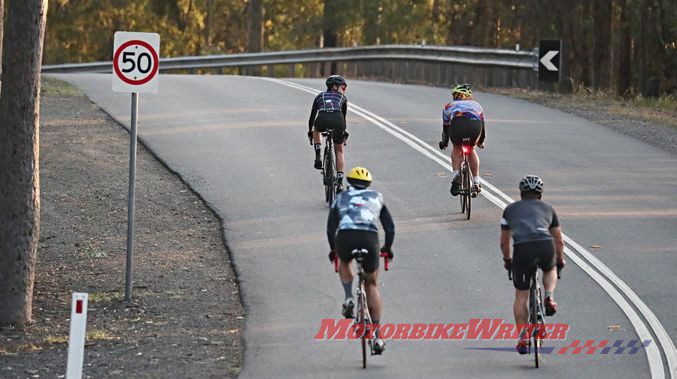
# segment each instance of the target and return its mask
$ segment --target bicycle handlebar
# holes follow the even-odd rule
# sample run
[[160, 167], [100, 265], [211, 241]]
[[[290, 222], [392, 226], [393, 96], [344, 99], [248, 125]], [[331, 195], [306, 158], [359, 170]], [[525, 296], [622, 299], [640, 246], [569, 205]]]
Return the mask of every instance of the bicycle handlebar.
[[384, 252], [381, 252], [379, 256], [384, 258], [384, 267], [385, 271], [388, 271], [389, 269], [389, 265], [390, 259], [388, 259], [388, 253]]

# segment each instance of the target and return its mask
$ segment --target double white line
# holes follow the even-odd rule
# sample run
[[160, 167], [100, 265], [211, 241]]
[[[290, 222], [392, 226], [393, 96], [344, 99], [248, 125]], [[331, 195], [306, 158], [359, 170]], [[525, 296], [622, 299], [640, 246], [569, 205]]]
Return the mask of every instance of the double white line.
[[[658, 342], [645, 347], [652, 378], [660, 379], [665, 378], [664, 363], [658, 346], [660, 345], [666, 357], [669, 375], [673, 379], [677, 379], [677, 350], [672, 340], [656, 316], [634, 291], [607, 266], [592, 254], [569, 237], [563, 234], [566, 245], [565, 250], [566, 255], [605, 290], [627, 316], [641, 340], [654, 340], [650, 331], [640, 314], [642, 315], [654, 333]], [[349, 111], [365, 119], [437, 163], [448, 171], [453, 171], [447, 156], [409, 132], [383, 118], [351, 102]], [[482, 178], [480, 180], [484, 189], [481, 194], [494, 204], [503, 209], [514, 200]], [[270, 78], [260, 78], [316, 95], [319, 90], [288, 81]]]

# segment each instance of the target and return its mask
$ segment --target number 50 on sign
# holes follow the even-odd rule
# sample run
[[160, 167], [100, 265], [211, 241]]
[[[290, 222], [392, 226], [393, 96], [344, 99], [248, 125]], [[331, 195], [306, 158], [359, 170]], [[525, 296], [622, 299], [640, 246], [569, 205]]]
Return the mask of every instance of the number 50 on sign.
[[113, 65], [113, 77], [112, 88], [114, 92], [141, 93], [156, 93], [158, 89], [158, 82], [160, 35], [155, 33], [116, 32], [114, 36]]

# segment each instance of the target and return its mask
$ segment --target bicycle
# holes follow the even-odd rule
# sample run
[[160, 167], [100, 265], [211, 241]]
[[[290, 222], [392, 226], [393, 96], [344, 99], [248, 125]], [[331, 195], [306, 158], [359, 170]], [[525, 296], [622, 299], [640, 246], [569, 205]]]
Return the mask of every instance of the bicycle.
[[[545, 314], [541, 288], [539, 280], [538, 266], [539, 260], [535, 260], [529, 267], [531, 271], [530, 276], [530, 283], [529, 293], [527, 333], [529, 336], [529, 353], [531, 353], [532, 339], [534, 350], [535, 368], [539, 368], [539, 349], [542, 345], [542, 340], [545, 336], [545, 324], [544, 320]], [[509, 280], [512, 281], [512, 269], [508, 271]], [[561, 276], [559, 267], [557, 267], [557, 276], [559, 280]]]
[[461, 212], [466, 214], [466, 219], [470, 219], [471, 211], [471, 199], [477, 196], [472, 184], [474, 183], [472, 174], [468, 160], [468, 156], [472, 150], [472, 145], [467, 144], [468, 140], [466, 137], [463, 142], [462, 149], [463, 159], [460, 167], [459, 174], [460, 186], [459, 197], [461, 205]]
[[[363, 369], [367, 368], [367, 344], [369, 347], [370, 355], [374, 355], [372, 339], [373, 335], [370, 329], [373, 325], [371, 317], [369, 313], [366, 294], [365, 285], [364, 271], [361, 263], [368, 254], [368, 250], [364, 249], [354, 249], [351, 253], [356, 261], [357, 273], [359, 280], [356, 294], [357, 300], [356, 318], [353, 326], [360, 335], [362, 353]], [[380, 256], [384, 258], [384, 267], [385, 271], [389, 271], [389, 261], [387, 253], [381, 251]], [[338, 272], [339, 263], [338, 258], [334, 258], [335, 271]]]

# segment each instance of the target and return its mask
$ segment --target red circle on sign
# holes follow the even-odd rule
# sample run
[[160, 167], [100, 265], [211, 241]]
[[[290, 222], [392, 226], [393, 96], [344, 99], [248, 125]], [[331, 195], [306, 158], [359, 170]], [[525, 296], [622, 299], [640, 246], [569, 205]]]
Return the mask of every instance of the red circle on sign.
[[[144, 41], [140, 40], [130, 40], [121, 45], [117, 50], [114, 55], [113, 62], [113, 66], [116, 73], [119, 78], [126, 83], [132, 85], [141, 85], [146, 83], [150, 81], [156, 74], [159, 68], [159, 58], [156, 51], [152, 47], [151, 45]], [[153, 69], [149, 75], [142, 79], [138, 80], [133, 80], [126, 77], [121, 71], [118, 65], [118, 59], [120, 55], [124, 49], [132, 45], [139, 45], [144, 47], [151, 52], [154, 61], [154, 65]]]

